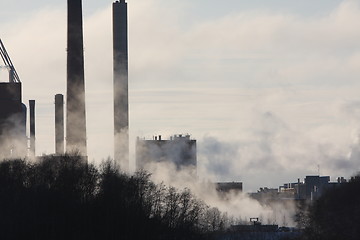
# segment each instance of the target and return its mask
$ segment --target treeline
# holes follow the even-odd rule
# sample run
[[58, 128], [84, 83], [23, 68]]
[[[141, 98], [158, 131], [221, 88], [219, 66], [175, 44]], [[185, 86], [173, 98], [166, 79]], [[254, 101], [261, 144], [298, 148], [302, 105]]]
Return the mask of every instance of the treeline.
[[31, 163], [24, 160], [7, 160], [0, 162], [0, 239], [49, 239], [53, 240], [62, 239], [104, 239], [108, 240], [117, 239], [205, 239], [209, 232], [217, 231], [223, 229], [226, 217], [215, 208], [210, 208], [202, 201], [194, 197], [188, 189], [180, 190], [160, 184], [154, 184], [150, 179], [150, 175], [145, 172], [138, 172], [131, 176], [122, 173], [109, 161], [104, 162], [100, 167], [96, 167], [92, 164], [88, 164], [79, 156], [64, 155], [60, 157], [53, 156], [45, 157], [37, 163]]
[[350, 182], [348, 183], [341, 184], [332, 189], [327, 190], [323, 195], [310, 206], [307, 216], [306, 226], [303, 239], [308, 240], [337, 240], [341, 239], [352, 240], [358, 240], [360, 237], [360, 175], [352, 178]]

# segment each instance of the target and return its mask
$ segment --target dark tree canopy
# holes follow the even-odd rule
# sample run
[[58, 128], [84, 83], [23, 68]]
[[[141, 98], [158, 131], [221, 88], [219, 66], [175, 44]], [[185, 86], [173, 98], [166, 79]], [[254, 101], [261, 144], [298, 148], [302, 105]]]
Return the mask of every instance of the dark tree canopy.
[[[205, 233], [214, 230], [219, 230], [223, 225], [223, 219], [217, 209], [211, 209], [201, 201], [195, 198], [188, 189], [180, 191], [172, 187], [168, 187], [162, 184], [154, 184], [150, 179], [150, 175], [145, 172], [138, 172], [131, 176], [122, 173], [109, 161], [104, 162], [99, 168], [87, 163], [79, 156], [64, 155], [60, 157], [51, 156], [43, 158], [40, 162], [34, 164], [23, 160], [7, 160], [0, 162], [0, 239], [34, 239], [38, 240], [47, 239], [55, 240], [60, 239], [104, 239], [108, 240], [115, 239], [202, 239]], [[211, 216], [217, 211], [216, 221]]]
[[359, 175], [351, 179], [349, 183], [342, 184], [333, 189], [329, 190], [318, 199], [310, 208], [308, 225], [306, 229], [305, 236], [306, 239], [317, 240], [337, 240], [341, 239], [352, 240], [358, 240], [360, 236], [360, 176]]

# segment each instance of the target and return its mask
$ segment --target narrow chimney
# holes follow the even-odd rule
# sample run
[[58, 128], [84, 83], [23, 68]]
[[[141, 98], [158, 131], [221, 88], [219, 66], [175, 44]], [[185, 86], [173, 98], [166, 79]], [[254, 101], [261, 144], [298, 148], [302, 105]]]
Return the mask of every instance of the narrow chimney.
[[68, 8], [68, 24], [67, 47], [67, 90], [66, 121], [66, 151], [71, 152], [78, 151], [83, 156], [87, 156], [86, 139], [86, 123], [85, 100], [84, 71], [83, 40], [82, 11], [82, 4], [81, 0], [67, 0]]
[[64, 101], [63, 96], [62, 94], [58, 94], [56, 95], [55, 96], [55, 153], [59, 155], [65, 154], [64, 153]]
[[30, 112], [30, 156], [33, 157], [35, 156], [35, 100], [29, 100]]
[[127, 3], [123, 0], [113, 2], [113, 63], [114, 71], [113, 75], [114, 79], [114, 155], [115, 163], [124, 171], [128, 171], [129, 167], [129, 127], [128, 80], [128, 53], [127, 20]]

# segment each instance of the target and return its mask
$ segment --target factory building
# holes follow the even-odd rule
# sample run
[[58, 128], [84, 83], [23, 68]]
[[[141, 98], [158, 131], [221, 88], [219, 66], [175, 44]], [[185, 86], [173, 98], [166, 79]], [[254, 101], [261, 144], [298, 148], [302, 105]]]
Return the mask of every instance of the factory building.
[[215, 182], [215, 187], [218, 194], [222, 199], [227, 199], [228, 195], [231, 194], [231, 195], [234, 194], [236, 195], [242, 193], [243, 189], [243, 183], [241, 182], [217, 182], [216, 184]]
[[332, 187], [338, 184], [339, 183], [334, 183], [330, 182], [330, 176], [323, 176], [316, 175], [312, 176], [306, 176], [304, 180], [304, 182], [301, 182], [299, 178], [297, 183], [287, 183], [282, 186], [279, 187], [279, 192], [283, 194], [287, 193], [287, 195], [299, 200], [315, 200], [319, 198], [327, 189]]
[[148, 140], [137, 138], [136, 145], [136, 166], [137, 170], [141, 169], [150, 170], [154, 163], [165, 163], [169, 162], [174, 164], [177, 170], [182, 170], [186, 169], [196, 172], [197, 163], [196, 140], [191, 139], [189, 135], [182, 135], [180, 134], [172, 136], [169, 140], [163, 140], [161, 136], [155, 136], [152, 140]]
[[329, 186], [330, 178], [330, 176], [320, 176], [316, 175], [318, 176], [306, 176], [305, 181], [305, 195], [306, 199], [310, 199], [313, 200], [319, 198]]
[[315, 175], [311, 176], [306, 176], [303, 182], [299, 178], [297, 182], [290, 183], [286, 183], [278, 188], [271, 189], [267, 188], [262, 188], [256, 193], [249, 194], [251, 197], [260, 201], [260, 202], [264, 202], [284, 200], [301, 200], [312, 201], [317, 199], [329, 189], [333, 188], [347, 182], [343, 177], [337, 179], [337, 182], [330, 182], [330, 176], [324, 176]]
[[[78, 153], [86, 159], [87, 153], [86, 119], [85, 96], [84, 61], [83, 32], [82, 0], [67, 0], [67, 72], [66, 85], [67, 89], [66, 100], [66, 115], [64, 111], [64, 96], [60, 94], [55, 95], [55, 143], [56, 155], [67, 153]], [[5, 65], [0, 64], [0, 70], [9, 70], [9, 82], [0, 82], [0, 155], [5, 158], [35, 156], [35, 100], [29, 100], [30, 111], [29, 138], [26, 134], [26, 107], [22, 102], [22, 92], [20, 79], [1, 40], [0, 41], [0, 55]], [[128, 131], [129, 120], [128, 113], [128, 79], [127, 26], [127, 3], [123, 0], [113, 2], [113, 29], [114, 71], [114, 124], [115, 146], [115, 162], [124, 170], [128, 169], [129, 142]], [[64, 126], [64, 115], [66, 119], [66, 130]]]
[[0, 152], [1, 158], [14, 158], [19, 157], [24, 158], [27, 154], [26, 118], [27, 107], [22, 102], [22, 86], [19, 77], [2, 41], [0, 39], [0, 55], [4, 65], [6, 70], [9, 72], [9, 76], [7, 80], [0, 79]]
[[228, 193], [232, 192], [234, 193], [238, 193], [242, 192], [243, 188], [243, 183], [241, 182], [217, 182], [216, 185], [216, 190], [220, 193]]
[[22, 103], [21, 90], [21, 83], [0, 82], [0, 145], [1, 157], [5, 158], [16, 157], [22, 157], [26, 156], [27, 152], [26, 122], [26, 106]]

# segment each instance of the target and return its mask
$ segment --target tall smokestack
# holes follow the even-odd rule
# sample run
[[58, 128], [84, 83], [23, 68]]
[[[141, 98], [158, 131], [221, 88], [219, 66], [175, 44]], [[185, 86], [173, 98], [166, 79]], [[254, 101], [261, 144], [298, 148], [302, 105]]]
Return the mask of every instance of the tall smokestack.
[[67, 0], [68, 8], [68, 24], [67, 47], [67, 87], [66, 138], [66, 152], [78, 151], [83, 156], [87, 156], [86, 141], [86, 124], [85, 101], [84, 70], [83, 41], [82, 12], [82, 4], [81, 0]]
[[34, 157], [35, 155], [35, 100], [29, 100], [30, 112], [30, 156]]
[[128, 48], [127, 25], [127, 3], [123, 0], [113, 2], [113, 57], [114, 71], [113, 75], [114, 79], [114, 156], [115, 162], [122, 170], [127, 171], [129, 167], [129, 132], [128, 95]]
[[61, 94], [56, 94], [55, 97], [55, 150], [56, 154], [60, 155], [64, 154], [64, 102], [63, 95]]

